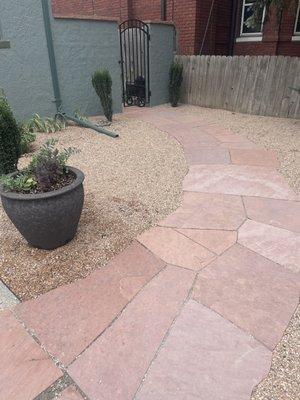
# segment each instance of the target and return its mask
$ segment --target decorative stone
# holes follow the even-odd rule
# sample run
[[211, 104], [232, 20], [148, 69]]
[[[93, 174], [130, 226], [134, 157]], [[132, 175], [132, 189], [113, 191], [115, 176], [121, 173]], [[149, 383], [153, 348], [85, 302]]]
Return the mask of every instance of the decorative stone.
[[215, 311], [245, 331], [251, 334], [270, 349], [274, 348], [281, 338], [298, 303], [300, 280], [298, 275], [282, 268], [273, 262], [239, 245], [235, 245], [206, 268], [200, 272], [194, 288], [193, 298]]
[[249, 400], [253, 389], [267, 374], [271, 360], [271, 352], [252, 337], [212, 311], [192, 300], [186, 304], [171, 330], [164, 345], [148, 371], [140, 389], [136, 396], [136, 400], [156, 400], [160, 399], [167, 400], [217, 400], [221, 399], [236, 400]]
[[194, 279], [194, 273], [185, 269], [169, 266], [154, 278], [135, 298], [126, 308], [117, 320], [70, 366], [68, 371], [70, 375], [89, 398], [96, 399], [132, 400], [138, 388], [140, 383], [159, 347], [173, 320], [179, 311], [188, 293]]

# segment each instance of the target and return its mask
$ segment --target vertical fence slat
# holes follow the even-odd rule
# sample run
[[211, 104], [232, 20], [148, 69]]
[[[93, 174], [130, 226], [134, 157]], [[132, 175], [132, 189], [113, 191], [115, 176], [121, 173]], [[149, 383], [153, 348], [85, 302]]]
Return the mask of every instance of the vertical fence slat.
[[193, 104], [205, 107], [220, 108], [252, 114], [300, 118], [300, 95], [290, 87], [300, 87], [300, 59], [296, 57], [270, 56], [236, 56], [232, 57], [218, 56], [175, 56], [184, 66], [181, 100], [186, 103]]

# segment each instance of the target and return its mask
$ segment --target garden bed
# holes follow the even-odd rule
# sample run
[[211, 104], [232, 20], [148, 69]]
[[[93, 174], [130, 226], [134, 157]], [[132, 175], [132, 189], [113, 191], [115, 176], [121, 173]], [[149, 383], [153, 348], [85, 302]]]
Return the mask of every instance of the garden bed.
[[[86, 276], [93, 270], [106, 264], [108, 260], [125, 247], [140, 233], [177, 208], [180, 202], [182, 182], [187, 170], [183, 152], [179, 144], [160, 131], [143, 122], [128, 120], [119, 116], [109, 129], [120, 133], [120, 139], [112, 139], [88, 129], [70, 126], [67, 130], [53, 134], [38, 134], [35, 149], [49, 137], [59, 138], [59, 147], [76, 147], [82, 151], [78, 154], [73, 155], [69, 163], [81, 169], [86, 174], [85, 187], [85, 203], [77, 236], [74, 240], [65, 246], [49, 252], [30, 247], [13, 226], [0, 205], [0, 235], [1, 239], [0, 260], [0, 277], [21, 300], [33, 298], [54, 288]], [[30, 160], [30, 155], [20, 159], [20, 165], [24, 166]]]

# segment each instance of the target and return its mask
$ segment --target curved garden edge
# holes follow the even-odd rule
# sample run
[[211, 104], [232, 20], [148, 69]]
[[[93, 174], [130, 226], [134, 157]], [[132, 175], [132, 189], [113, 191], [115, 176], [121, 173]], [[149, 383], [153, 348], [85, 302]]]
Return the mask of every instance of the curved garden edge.
[[[145, 322], [148, 316], [153, 318], [153, 314], [149, 300], [149, 291], [156, 287], [154, 293], [168, 304], [167, 299], [163, 293], [167, 293], [172, 296], [179, 292], [183, 297], [179, 307], [175, 313], [175, 320], [168, 329], [177, 329], [177, 322], [183, 311], [182, 302], [193, 303], [196, 310], [196, 304], [200, 305], [204, 302], [206, 310], [204, 314], [211, 314], [206, 322], [211, 321], [212, 315], [214, 321], [216, 317], [224, 330], [218, 331], [219, 334], [224, 334], [229, 345], [238, 337], [241, 342], [251, 343], [250, 349], [254, 344], [257, 350], [255, 358], [249, 363], [254, 367], [250, 369], [250, 375], [243, 376], [245, 395], [253, 389], [253, 382], [258, 383], [264, 376], [269, 368], [271, 353], [268, 349], [276, 344], [276, 338], [282, 334], [285, 327], [284, 321], [279, 317], [280, 330], [272, 337], [270, 343], [268, 335], [262, 337], [262, 341], [267, 342], [267, 346], [257, 341], [253, 336], [260, 336], [259, 331], [250, 332], [256, 325], [245, 328], [248, 319], [239, 321], [235, 320], [234, 324], [227, 321], [233, 320], [228, 315], [228, 309], [218, 310], [214, 310], [214, 304], [207, 304], [207, 296], [215, 296], [216, 291], [212, 284], [219, 279], [223, 280], [223, 290], [216, 293], [222, 297], [218, 304], [226, 304], [226, 295], [229, 291], [231, 282], [246, 282], [253, 277], [253, 268], [257, 268], [257, 264], [261, 264], [260, 268], [269, 270], [272, 275], [272, 279], [264, 280], [270, 276], [263, 273], [253, 285], [248, 286], [245, 283], [244, 290], [238, 290], [231, 292], [232, 297], [236, 296], [240, 296], [240, 302], [233, 302], [239, 305], [243, 299], [247, 298], [247, 304], [251, 304], [253, 297], [250, 296], [252, 288], [258, 287], [254, 297], [256, 309], [261, 303], [255, 300], [261, 296], [264, 300], [265, 293], [273, 299], [274, 295], [279, 296], [287, 296], [286, 286], [283, 284], [281, 290], [272, 294], [269, 290], [275, 277], [280, 275], [283, 282], [288, 283], [292, 273], [285, 268], [252, 251], [245, 248], [245, 246], [236, 244], [236, 239], [231, 238], [223, 250], [215, 247], [215, 243], [203, 242], [203, 236], [193, 237], [194, 232], [204, 229], [204, 225], [191, 229], [193, 232], [188, 232], [187, 229], [176, 225], [172, 228], [169, 227], [170, 223], [170, 218], [174, 218], [178, 213], [182, 207], [187, 207], [184, 200], [179, 210], [174, 207], [174, 213], [166, 218], [167, 222], [163, 228], [163, 221], [159, 221], [159, 226], [148, 230], [137, 239], [142, 242], [145, 247], [138, 247], [136, 243], [128, 247], [112, 261], [109, 268], [99, 269], [98, 273], [90, 275], [90, 278], [79, 281], [71, 285], [65, 286], [41, 296], [37, 299], [30, 302], [25, 302], [17, 308], [17, 313], [21, 320], [26, 322], [27, 327], [35, 331], [37, 336], [45, 346], [50, 353], [55, 355], [59, 359], [66, 365], [72, 362], [72, 366], [67, 370], [75, 379], [80, 388], [83, 383], [86, 390], [93, 391], [98, 389], [83, 381], [86, 373], [77, 374], [78, 368], [90, 375], [91, 371], [86, 369], [85, 361], [92, 362], [88, 357], [91, 352], [95, 363], [95, 368], [103, 362], [103, 356], [97, 359], [93, 350], [101, 345], [101, 336], [99, 336], [99, 321], [103, 321], [103, 315], [101, 307], [107, 304], [114, 304], [112, 296], [117, 295], [127, 299], [123, 309], [127, 312], [120, 312], [115, 315], [115, 310], [109, 309], [112, 315], [110, 315], [111, 321], [106, 320], [103, 328], [105, 337], [110, 334], [107, 332], [116, 332], [120, 326], [124, 327], [122, 331], [125, 337], [122, 336], [121, 345], [124, 350], [124, 343], [130, 347], [132, 342], [135, 346], [139, 346], [140, 340], [136, 342], [132, 333], [138, 333], [138, 337], [147, 339], [147, 335], [142, 330], [134, 331], [135, 325], [131, 321], [136, 319], [129, 312], [137, 313], [140, 318], [142, 314], [144, 317], [137, 321]], [[242, 205], [238, 198], [241, 197], [247, 198], [248, 196], [208, 193], [202, 193], [197, 186], [194, 189], [196, 194], [188, 197], [190, 201], [189, 206], [195, 206], [192, 202], [194, 197], [199, 201], [204, 201], [208, 210], [212, 203], [215, 208], [215, 213], [210, 213], [209, 220], [210, 225], [220, 223], [219, 218], [221, 209], [221, 216], [224, 211], [224, 203], [226, 210], [230, 208], [230, 215], [226, 215], [231, 225], [237, 229], [242, 225], [246, 228], [244, 210]], [[277, 182], [278, 175], [274, 173], [276, 176], [276, 191], [272, 195], [289, 197], [291, 194], [281, 179]], [[107, 358], [104, 362], [104, 371], [106, 365], [109, 361], [111, 353], [112, 360], [116, 360], [114, 357], [119, 351], [117, 336], [111, 335], [113, 346], [109, 346], [109, 353]], [[216, 168], [215, 163], [209, 166], [201, 167], [191, 167], [184, 184], [184, 189], [187, 189], [186, 185], [187, 178], [189, 179], [190, 174], [199, 173], [200, 168], [208, 168], [212, 174], [215, 168], [218, 172], [220, 168]], [[158, 233], [165, 236], [163, 241], [159, 238], [160, 246], [153, 247], [153, 236], [148, 239], [147, 243], [144, 242], [143, 235], [148, 235], [155, 232], [155, 241]], [[191, 264], [189, 254], [191, 249], [197, 251], [197, 256], [201, 257], [205, 265]], [[106, 387], [113, 393], [117, 390], [122, 389], [122, 381], [109, 380]], [[224, 281], [224, 276], [221, 271], [227, 270], [237, 258], [236, 271], [233, 269], [228, 282]], [[212, 146], [206, 146], [204, 152], [197, 151], [197, 156], [205, 156], [209, 153], [215, 157], [220, 157], [220, 152], [213, 152]], [[259, 393], [253, 394], [259, 396], [267, 396], [274, 387], [270, 383]], [[188, 257], [179, 257], [175, 250], [181, 249], [185, 246], [188, 246]], [[174, 120], [169, 127], [164, 126], [164, 130], [168, 129], [174, 134], [180, 134], [180, 125], [174, 132]], [[164, 330], [161, 337], [164, 342], [164, 348], [170, 351], [168, 345], [169, 335], [166, 335]], [[193, 208], [192, 215], [197, 217], [201, 216], [201, 225], [206, 221], [200, 214], [201, 208], [197, 209]], [[149, 346], [145, 346], [141, 341], [141, 346], [137, 349], [139, 354], [147, 354]], [[135, 263], [139, 264], [137, 271], [128, 273], [127, 266]], [[156, 353], [157, 349], [155, 348], [155, 360], [147, 374], [149, 376], [159, 361], [159, 357], [156, 357]], [[241, 168], [242, 171], [248, 171], [248, 178], [251, 177], [250, 171], [258, 172], [263, 170], [259, 168]], [[159, 115], [159, 110], [155, 110], [156, 114], [154, 117], [150, 116], [144, 118], [152, 118], [162, 124], [162, 120]], [[278, 300], [273, 302], [271, 307], [266, 310], [273, 315], [274, 305], [279, 305], [283, 303]], [[172, 371], [179, 374], [179, 377], [183, 377], [180, 369], [183, 363], [179, 363]], [[183, 355], [188, 348], [189, 339], [179, 348]], [[165, 379], [168, 375], [168, 368], [161, 370], [160, 379]], [[229, 352], [225, 351], [224, 354], [233, 354], [232, 357], [237, 357], [237, 360], [241, 360], [241, 353]], [[286, 381], [283, 378], [277, 387], [291, 384], [288, 377]], [[215, 383], [214, 368], [206, 371]], [[133, 368], [130, 372], [131, 376], [140, 376], [140, 371]], [[196, 275], [201, 276], [201, 279], [205, 279], [203, 283], [198, 279], [195, 286], [192, 278]], [[131, 296], [134, 296], [134, 288], [142, 286], [136, 297], [130, 300]], [[140, 251], [141, 257], [147, 256], [147, 263], [142, 263], [143, 258], [137, 257], [136, 251]], [[105, 282], [109, 282], [115, 290], [105, 290]], [[232, 172], [235, 168], [229, 166], [225, 163], [222, 168]], [[219, 251], [214, 260], [209, 260], [210, 255], [209, 251], [216, 253]], [[192, 330], [181, 323], [180, 329], [188, 329], [189, 334], [193, 334]], [[244, 267], [249, 274], [246, 279], [241, 274]], [[74, 326], [81, 327], [74, 332], [70, 332], [69, 326]], [[234, 378], [237, 379], [237, 373], [243, 373], [243, 369], [234, 370]], [[239, 318], [239, 309], [234, 309], [233, 316]], [[49, 320], [49, 310], [56, 316], [53, 320]], [[226, 362], [228, 362], [228, 366], [235, 364], [229, 356]], [[144, 299], [143, 305], [147, 304], [150, 307], [140, 307], [140, 299]], [[189, 374], [189, 377], [194, 376], [197, 378], [198, 369], [194, 369], [194, 374]], [[224, 227], [218, 229], [215, 225], [213, 232], [224, 231]], [[277, 358], [284, 357], [284, 345], [281, 354], [280, 350]], [[72, 346], [66, 350], [66, 337]], [[230, 390], [230, 385], [223, 387], [221, 382], [218, 383], [225, 390]], [[128, 358], [119, 360], [122, 367], [122, 362], [129, 363]], [[208, 322], [203, 329], [207, 330], [212, 328]], [[64, 307], [61, 307], [61, 296], [64, 296]], [[134, 357], [135, 351], [131, 351], [127, 357]], [[249, 258], [257, 262], [247, 265]], [[287, 287], [294, 294], [295, 290], [294, 286]], [[288, 313], [292, 313], [294, 309], [288, 305]], [[160, 307], [158, 311], [164, 313], [166, 307]], [[245, 348], [247, 354], [243, 359], [247, 358], [249, 348], [247, 344]], [[264, 361], [263, 368], [260, 367], [261, 355]], [[190, 312], [189, 306], [184, 307], [184, 312]], [[251, 316], [250, 320], [255, 317], [255, 313], [247, 312]], [[200, 186], [203, 182], [203, 177], [196, 183]], [[174, 265], [164, 268], [165, 264], [170, 262]], [[231, 373], [230, 367], [221, 373]], [[298, 203], [292, 200], [282, 200], [285, 202], [289, 201], [291, 204]], [[255, 190], [265, 190], [264, 186], [260, 186]], [[176, 238], [173, 240], [170, 236], [171, 230]], [[281, 200], [273, 199], [277, 204], [281, 204]], [[164, 250], [168, 246], [172, 251], [164, 252]], [[213, 353], [217, 354], [215, 344], [213, 347]], [[190, 217], [186, 211], [184, 213], [186, 219]], [[142, 264], [147, 266], [147, 268], [139, 268]], [[100, 279], [104, 276], [112, 278], [110, 279]], [[159, 279], [162, 286], [156, 286]], [[174, 257], [174, 253], [177, 258], [170, 260], [170, 256]], [[183, 292], [183, 286], [187, 288], [187, 292]], [[222, 340], [220, 352], [224, 348]], [[119, 370], [114, 363], [114, 371]], [[207, 334], [208, 339], [215, 336]], [[228, 253], [230, 254], [229, 261], [226, 258]], [[295, 360], [288, 360], [292, 365]], [[221, 259], [223, 263], [217, 268]], [[229, 328], [231, 334], [226, 336]], [[190, 290], [192, 285], [194, 289], [193, 293]], [[270, 228], [274, 230], [274, 226], [270, 224]], [[104, 330], [106, 326], [110, 326], [108, 330]], [[80, 358], [76, 358], [78, 354], [82, 354]], [[193, 322], [200, 321], [197, 317]], [[218, 360], [214, 359], [217, 365], [219, 365]], [[194, 143], [191, 148], [197, 148]], [[226, 204], [224, 202], [226, 198], [229, 200]], [[278, 223], [287, 223], [284, 220]], [[157, 272], [161, 269], [166, 272]], [[264, 285], [259, 284], [261, 279]], [[192, 341], [195, 337], [189, 336]], [[229, 245], [231, 240], [233, 240], [233, 244]], [[243, 140], [243, 146], [247, 143]], [[190, 146], [189, 142], [184, 146]], [[270, 180], [273, 176], [270, 172]], [[92, 322], [97, 320], [96, 325]], [[125, 276], [121, 275], [123, 270]], [[81, 300], [79, 303], [77, 295]], [[278, 367], [282, 368], [279, 362]], [[142, 390], [145, 384], [143, 381]], [[220, 198], [221, 202], [216, 202]], [[146, 277], [143, 275], [150, 273]], [[103, 290], [98, 290], [100, 286]], [[72, 312], [76, 308], [76, 313]], [[138, 323], [136, 327], [141, 327]], [[243, 351], [243, 346], [239, 351]], [[205, 136], [206, 141], [209, 137]], [[146, 247], [151, 251], [145, 250]], [[159, 301], [156, 306], [161, 304]], [[260, 291], [263, 286], [263, 292]], [[145, 298], [148, 300], [145, 304]], [[206, 250], [203, 249], [205, 244]], [[182, 280], [178, 280], [181, 276]], [[221, 296], [225, 293], [225, 297]], [[154, 315], [156, 321], [156, 313]], [[88, 333], [89, 337], [85, 337]], [[91, 309], [92, 312], [87, 312]], [[266, 329], [269, 329], [266, 324]], [[135, 347], [131, 350], [136, 350]]]
[[[86, 129], [71, 127], [60, 133], [51, 134], [51, 137], [59, 139], [59, 147], [73, 146], [81, 149], [81, 153], [73, 155], [70, 164], [75, 165], [85, 173], [85, 203], [78, 234], [73, 241], [61, 248], [50, 252], [33, 249], [21, 238], [0, 207], [0, 233], [3, 238], [4, 244], [0, 251], [4, 261], [0, 269], [0, 276], [16, 295], [23, 300], [30, 299], [57, 287], [88, 275], [91, 271], [104, 265], [116, 254], [123, 249], [140, 233], [174, 210], [180, 202], [181, 184], [186, 172], [186, 165], [181, 147], [174, 141], [170, 141], [167, 135], [145, 123], [130, 120], [117, 115], [111, 128], [121, 134], [121, 138], [113, 140]], [[46, 134], [38, 134], [37, 146], [50, 136]], [[29, 157], [24, 157], [20, 162], [21, 167], [28, 163]]]

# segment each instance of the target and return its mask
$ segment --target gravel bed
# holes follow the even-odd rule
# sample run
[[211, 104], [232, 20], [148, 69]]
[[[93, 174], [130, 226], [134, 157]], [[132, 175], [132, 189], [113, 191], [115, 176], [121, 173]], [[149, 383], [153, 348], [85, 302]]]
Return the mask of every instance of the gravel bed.
[[300, 307], [299, 305], [282, 339], [274, 351], [271, 368], [268, 377], [259, 384], [255, 389], [252, 394], [251, 400], [298, 400], [300, 393]]
[[[51, 252], [30, 248], [8, 219], [0, 205], [0, 235], [1, 239], [0, 258], [0, 277], [21, 300], [33, 298], [54, 288], [86, 276], [93, 270], [106, 264], [113, 256], [124, 248], [139, 234], [176, 209], [180, 205], [183, 179], [187, 171], [187, 167], [181, 146], [165, 134], [146, 123], [118, 116], [110, 129], [119, 133], [121, 138], [112, 139], [88, 129], [73, 127], [56, 134], [39, 134], [37, 142], [41, 143], [51, 137], [58, 137], [60, 147], [73, 146], [80, 149], [80, 153], [71, 157], [70, 164], [82, 170], [86, 174], [85, 187], [85, 203], [77, 237], [70, 244]], [[30, 161], [28, 157], [20, 161], [21, 166]]]
[[213, 109], [187, 105], [183, 105], [177, 109], [183, 112], [196, 114], [208, 122], [213, 122], [231, 130], [232, 132], [246, 136], [250, 140], [258, 144], [267, 149], [272, 149], [277, 151], [280, 166], [279, 170], [286, 179], [289, 184], [296, 192], [300, 192], [300, 119], [279, 118], [251, 115], [238, 113], [220, 109]]

